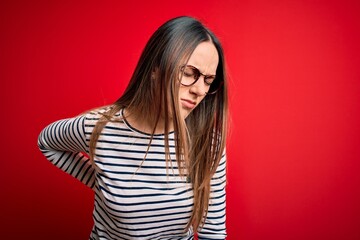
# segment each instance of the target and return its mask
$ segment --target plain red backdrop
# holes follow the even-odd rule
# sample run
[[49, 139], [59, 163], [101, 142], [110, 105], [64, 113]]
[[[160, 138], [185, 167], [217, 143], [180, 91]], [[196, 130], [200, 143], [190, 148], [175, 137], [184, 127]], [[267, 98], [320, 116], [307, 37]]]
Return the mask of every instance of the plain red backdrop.
[[189, 1], [93, 1], [9, 1], [0, 2], [0, 29], [1, 132], [1, 191], [0, 234], [2, 239], [88, 239], [92, 225], [93, 192], [51, 165], [36, 148], [37, 136], [43, 127], [55, 120], [76, 115], [88, 109], [113, 102], [121, 95], [129, 79], [145, 43], [158, 26], [170, 18], [181, 15], [192, 15], [204, 21], [222, 40], [228, 61], [232, 122], [228, 151], [227, 223], [229, 239], [259, 240], [264, 239], [334, 239], [351, 240], [360, 239], [360, 67], [360, 1], [235, 1]]

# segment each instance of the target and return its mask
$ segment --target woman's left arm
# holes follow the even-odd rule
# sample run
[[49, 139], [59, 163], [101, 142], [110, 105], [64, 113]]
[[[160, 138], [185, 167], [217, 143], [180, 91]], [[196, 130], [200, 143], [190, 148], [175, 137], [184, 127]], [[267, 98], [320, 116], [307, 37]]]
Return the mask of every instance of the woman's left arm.
[[204, 224], [203, 228], [198, 230], [198, 239], [226, 239], [227, 234], [226, 231], [226, 194], [225, 190], [226, 184], [226, 154], [224, 153], [217, 169], [214, 175], [211, 180], [211, 190], [208, 211], [207, 217]]

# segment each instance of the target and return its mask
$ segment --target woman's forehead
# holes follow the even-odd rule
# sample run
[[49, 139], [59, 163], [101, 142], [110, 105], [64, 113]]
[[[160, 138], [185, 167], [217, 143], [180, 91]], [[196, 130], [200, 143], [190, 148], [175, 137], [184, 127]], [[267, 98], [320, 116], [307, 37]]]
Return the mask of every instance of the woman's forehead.
[[219, 59], [218, 53], [216, 48], [212, 42], [208, 41], [207, 42], [203, 42], [198, 45], [195, 49], [191, 55], [187, 64], [191, 65], [199, 69], [202, 73], [213, 74], [215, 73], [218, 65]]

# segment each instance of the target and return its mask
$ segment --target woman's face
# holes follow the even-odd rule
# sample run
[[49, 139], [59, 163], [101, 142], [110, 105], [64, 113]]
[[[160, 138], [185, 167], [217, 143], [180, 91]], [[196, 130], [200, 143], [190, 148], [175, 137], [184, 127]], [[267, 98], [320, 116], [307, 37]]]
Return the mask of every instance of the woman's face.
[[[187, 66], [192, 66], [188, 69], [191, 71], [184, 71], [183, 76], [182, 74], [181, 82], [195, 81], [194, 77], [190, 74], [198, 70], [201, 74], [199, 78], [196, 83], [190, 86], [185, 86], [180, 83], [179, 92], [179, 104], [180, 112], [181, 116], [185, 119], [189, 115], [191, 111], [195, 109], [199, 103], [203, 100], [210, 87], [209, 80], [211, 81], [211, 75], [215, 75], [219, 60], [218, 53], [213, 43], [209, 41], [203, 42], [198, 45], [190, 57]], [[207, 78], [207, 82], [205, 82], [204, 75], [209, 76]]]

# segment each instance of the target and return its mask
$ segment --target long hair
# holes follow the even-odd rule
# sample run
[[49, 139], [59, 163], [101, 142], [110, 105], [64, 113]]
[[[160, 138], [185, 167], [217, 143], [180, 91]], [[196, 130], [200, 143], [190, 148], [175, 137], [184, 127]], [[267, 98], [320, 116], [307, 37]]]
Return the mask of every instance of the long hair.
[[[108, 121], [114, 121], [114, 115], [120, 110], [125, 108], [137, 113], [154, 123], [151, 139], [154, 135], [159, 120], [164, 118], [165, 153], [167, 165], [170, 159], [169, 143], [170, 121], [174, 129], [176, 158], [180, 175], [191, 180], [194, 197], [193, 210], [186, 229], [192, 226], [195, 230], [205, 222], [210, 195], [210, 181], [218, 166], [225, 148], [227, 123], [227, 85], [223, 50], [219, 41], [214, 34], [196, 19], [189, 17], [178, 17], [168, 21], [158, 28], [149, 40], [144, 49], [129, 83], [124, 93], [111, 107], [96, 124], [90, 140], [90, 157], [93, 161], [95, 153], [96, 143], [103, 128]], [[214, 95], [206, 95], [196, 108], [189, 114], [185, 121], [180, 114], [178, 95], [179, 91], [179, 82], [180, 66], [186, 63], [197, 46], [202, 42], [211, 41], [216, 48], [219, 56], [219, 61], [216, 72], [216, 81], [222, 82], [222, 87]]]

